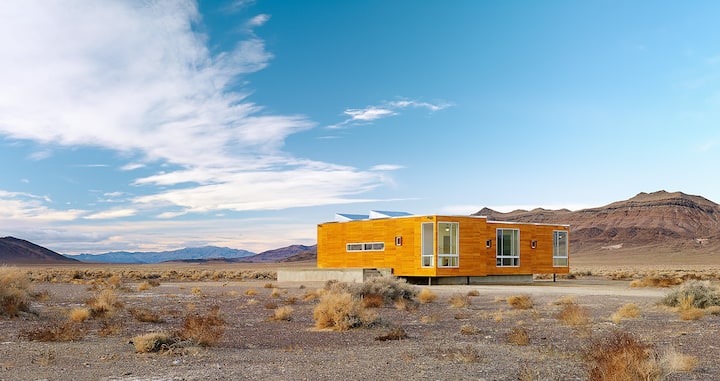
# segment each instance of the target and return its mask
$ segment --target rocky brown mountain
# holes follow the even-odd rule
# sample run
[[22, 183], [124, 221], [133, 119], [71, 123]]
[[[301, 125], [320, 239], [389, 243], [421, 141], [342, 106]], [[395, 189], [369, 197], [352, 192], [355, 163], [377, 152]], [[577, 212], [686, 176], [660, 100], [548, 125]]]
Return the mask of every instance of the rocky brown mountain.
[[647, 247], [666, 252], [720, 252], [720, 205], [700, 196], [690, 195], [680, 192], [659, 191], [651, 193], [641, 193], [627, 200], [615, 202], [605, 206], [575, 211], [536, 209], [530, 211], [520, 210], [504, 213], [485, 208], [474, 214], [486, 216], [491, 220], [570, 224], [571, 228], [571, 245], [573, 253], [580, 254], [612, 249]]
[[5, 264], [50, 264], [73, 263], [78, 263], [76, 259], [67, 258], [53, 251], [24, 240], [12, 237], [4, 237], [0, 239], [0, 265]]

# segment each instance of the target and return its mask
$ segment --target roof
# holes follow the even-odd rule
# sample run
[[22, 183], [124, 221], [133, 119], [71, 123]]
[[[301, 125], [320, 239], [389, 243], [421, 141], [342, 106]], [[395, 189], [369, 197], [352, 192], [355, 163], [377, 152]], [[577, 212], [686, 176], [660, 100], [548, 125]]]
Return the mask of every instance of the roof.
[[371, 210], [370, 212], [369, 219], [385, 218], [400, 217], [409, 216], [413, 215], [411, 213], [396, 211], [381, 211]]

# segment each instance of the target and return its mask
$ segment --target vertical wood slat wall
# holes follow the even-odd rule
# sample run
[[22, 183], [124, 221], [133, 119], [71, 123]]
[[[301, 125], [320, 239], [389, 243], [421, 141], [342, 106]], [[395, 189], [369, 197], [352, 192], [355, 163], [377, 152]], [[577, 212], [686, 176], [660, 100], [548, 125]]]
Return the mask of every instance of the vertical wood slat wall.
[[[318, 225], [318, 268], [392, 268], [395, 275], [402, 276], [474, 276], [519, 274], [568, 273], [570, 267], [553, 267], [553, 230], [569, 231], [568, 225], [555, 225], [494, 222], [478, 217], [448, 216], [414, 216], [407, 217], [341, 222], [331, 222]], [[422, 230], [422, 222], [431, 222], [435, 224], [435, 236], [438, 222], [457, 222], [459, 227], [459, 268], [443, 268], [437, 267], [425, 268], [421, 266]], [[496, 267], [496, 232], [498, 228], [520, 230], [520, 265], [516, 267]], [[346, 243], [368, 243], [370, 242], [383, 242], [385, 246], [384, 251], [371, 251], [347, 252]], [[437, 266], [437, 242], [434, 246], [435, 260], [433, 265]], [[402, 245], [396, 246], [396, 237], [401, 237]], [[491, 248], [486, 247], [486, 240], [492, 240]], [[536, 248], [531, 248], [532, 241], [536, 241]]]

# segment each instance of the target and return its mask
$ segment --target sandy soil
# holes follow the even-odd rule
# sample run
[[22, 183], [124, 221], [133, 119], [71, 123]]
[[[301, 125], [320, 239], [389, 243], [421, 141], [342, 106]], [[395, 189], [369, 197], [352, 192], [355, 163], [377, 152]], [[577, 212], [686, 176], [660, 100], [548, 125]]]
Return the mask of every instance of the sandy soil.
[[[389, 306], [377, 308], [382, 323], [370, 328], [360, 328], [342, 332], [315, 330], [312, 314], [318, 300], [304, 301], [303, 297], [310, 290], [323, 287], [322, 283], [274, 284], [276, 296], [272, 296], [273, 288], [265, 288], [266, 282], [167, 282], [145, 291], [136, 291], [137, 283], [125, 283], [118, 295], [123, 306], [110, 317], [93, 319], [80, 323], [84, 338], [70, 342], [29, 341], [24, 334], [64, 323], [70, 308], [81, 306], [98, 292], [87, 285], [40, 283], [34, 286], [35, 292], [47, 291], [48, 299], [32, 304], [33, 312], [14, 319], [0, 318], [0, 380], [362, 380], [385, 379], [430, 380], [454, 379], [465, 380], [587, 380], [587, 365], [582, 354], [594, 339], [615, 328], [630, 332], [660, 352], [670, 349], [698, 358], [700, 364], [691, 371], [670, 374], [668, 380], [720, 380], [720, 346], [716, 343], [720, 330], [720, 316], [707, 314], [701, 320], [683, 321], [675, 313], [657, 305], [668, 289], [629, 287], [629, 281], [583, 280], [542, 281], [529, 285], [434, 286], [429, 288], [439, 296], [437, 300], [408, 311]], [[130, 342], [134, 336], [145, 333], [178, 331], [185, 316], [205, 313], [217, 305], [225, 322], [225, 331], [219, 343], [209, 347], [186, 345], [165, 353], [136, 353]], [[562, 306], [556, 301], [568, 295], [592, 314], [589, 326], [571, 327], [562, 324], [556, 317]], [[608, 317], [627, 302], [640, 306], [641, 317], [613, 323]], [[155, 312], [164, 320], [160, 323], [143, 323], [132, 318], [129, 311], [134, 308], [144, 308]], [[505, 298], [516, 295], [529, 295], [535, 305], [530, 310], [514, 310], [508, 304]], [[467, 308], [451, 308], [448, 302], [452, 296], [478, 291]], [[529, 333], [529, 345], [515, 345], [508, 340], [509, 334], [519, 326]], [[287, 305], [293, 308], [291, 321], [273, 321], [269, 319], [276, 307]], [[409, 337], [396, 341], [375, 340], [395, 327], [402, 327]], [[247, 289], [255, 289], [256, 295], [246, 295]], [[109, 327], [116, 330], [105, 336]]]

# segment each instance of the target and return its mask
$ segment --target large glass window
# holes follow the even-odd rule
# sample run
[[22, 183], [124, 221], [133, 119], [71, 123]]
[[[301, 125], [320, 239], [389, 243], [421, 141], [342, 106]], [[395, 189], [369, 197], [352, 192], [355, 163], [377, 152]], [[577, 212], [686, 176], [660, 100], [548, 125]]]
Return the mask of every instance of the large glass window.
[[558, 267], [568, 267], [568, 231], [553, 231], [553, 266]]
[[421, 257], [421, 261], [422, 267], [434, 267], [434, 223], [430, 222], [428, 223], [422, 223], [422, 238]]
[[520, 250], [520, 233], [519, 229], [497, 229], [496, 232], [497, 236], [496, 251], [496, 265], [499, 267], [515, 267], [519, 266]]
[[438, 222], [438, 259], [439, 267], [459, 267], [458, 239], [458, 223], [454, 222]]

